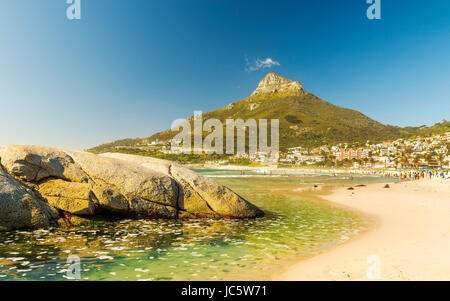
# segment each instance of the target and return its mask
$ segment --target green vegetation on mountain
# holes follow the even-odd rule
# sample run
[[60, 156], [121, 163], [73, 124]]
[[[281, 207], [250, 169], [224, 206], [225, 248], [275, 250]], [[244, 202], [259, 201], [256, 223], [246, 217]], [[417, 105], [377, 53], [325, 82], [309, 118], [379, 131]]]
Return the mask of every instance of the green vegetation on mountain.
[[442, 134], [448, 132], [450, 132], [450, 121], [448, 121], [444, 119], [443, 121], [434, 125], [429, 127], [424, 126], [418, 127], [420, 128], [416, 130], [414, 134], [417, 136], [421, 136], [428, 137], [433, 135]]
[[[280, 124], [280, 149], [296, 146], [312, 147], [342, 143], [364, 143], [369, 140], [373, 142], [390, 140], [400, 138], [408, 138], [415, 135], [426, 136], [450, 131], [450, 122], [445, 120], [430, 127], [401, 127], [382, 124], [357, 111], [334, 105], [304, 90], [298, 82], [293, 82], [278, 75], [271, 73], [260, 83], [257, 90], [249, 97], [235, 102], [223, 108], [203, 114], [203, 119], [219, 119], [225, 125], [225, 119], [241, 119], [245, 120], [252, 119], [278, 119]], [[128, 139], [121, 140], [101, 145], [90, 150], [94, 152], [106, 152], [118, 147], [130, 147], [145, 144], [155, 140], [164, 141], [169, 141], [178, 133], [170, 130], [166, 130], [155, 134], [148, 138]], [[192, 129], [193, 118], [191, 116], [190, 120]], [[204, 132], [204, 137], [209, 133]]]

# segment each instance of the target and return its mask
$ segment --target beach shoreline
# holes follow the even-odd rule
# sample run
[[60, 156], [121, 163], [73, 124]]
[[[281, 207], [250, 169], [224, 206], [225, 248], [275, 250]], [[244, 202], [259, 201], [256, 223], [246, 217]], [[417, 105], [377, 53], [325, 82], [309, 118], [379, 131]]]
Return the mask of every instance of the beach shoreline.
[[[235, 171], [250, 171], [262, 173], [267, 173], [274, 172], [284, 174], [312, 174], [327, 175], [350, 174], [363, 176], [367, 175], [372, 176], [378, 176], [382, 177], [388, 175], [387, 170], [383, 169], [371, 169], [339, 168], [303, 167], [278, 167], [274, 165], [260, 166], [232, 165], [199, 164], [186, 164], [185, 167], [192, 169], [213, 169]], [[388, 170], [391, 172], [393, 170]]]
[[344, 243], [311, 257], [299, 261], [273, 275], [272, 280], [310, 281], [337, 280], [450, 280], [450, 262], [447, 257], [450, 252], [450, 221], [448, 217], [450, 213], [450, 183], [445, 180], [425, 180], [394, 183], [390, 183], [390, 188], [384, 188], [384, 184], [379, 183], [355, 188], [349, 191], [347, 186], [336, 188], [331, 194], [321, 195], [323, 199], [339, 206], [347, 208], [368, 217], [371, 221], [370, 227]]

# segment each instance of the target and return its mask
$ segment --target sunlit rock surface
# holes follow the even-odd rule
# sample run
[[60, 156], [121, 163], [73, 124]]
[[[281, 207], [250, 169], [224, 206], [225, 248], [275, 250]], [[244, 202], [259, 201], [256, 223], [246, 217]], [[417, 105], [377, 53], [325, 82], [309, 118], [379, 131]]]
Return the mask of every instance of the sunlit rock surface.
[[[0, 188], [0, 227], [9, 228], [36, 227], [45, 227], [55, 223], [64, 224], [73, 220], [81, 220], [103, 216], [134, 218], [168, 218], [213, 217], [249, 218], [263, 216], [262, 211], [229, 189], [178, 164], [164, 160], [121, 154], [111, 154], [97, 155], [85, 152], [75, 151], [50, 147], [13, 145], [0, 148], [1, 177]], [[24, 220], [25, 212], [33, 212], [26, 223]], [[16, 204], [15, 210], [11, 210], [11, 204]]]

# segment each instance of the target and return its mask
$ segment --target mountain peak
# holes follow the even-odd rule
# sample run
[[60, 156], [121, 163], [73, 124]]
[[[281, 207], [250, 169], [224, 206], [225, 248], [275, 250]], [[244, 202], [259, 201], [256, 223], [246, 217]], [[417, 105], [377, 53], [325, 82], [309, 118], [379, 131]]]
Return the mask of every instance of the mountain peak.
[[256, 90], [252, 94], [252, 96], [257, 95], [271, 94], [281, 92], [293, 92], [297, 94], [303, 94], [304, 90], [303, 86], [297, 81], [293, 81], [275, 73], [268, 73], [265, 77], [259, 84]]

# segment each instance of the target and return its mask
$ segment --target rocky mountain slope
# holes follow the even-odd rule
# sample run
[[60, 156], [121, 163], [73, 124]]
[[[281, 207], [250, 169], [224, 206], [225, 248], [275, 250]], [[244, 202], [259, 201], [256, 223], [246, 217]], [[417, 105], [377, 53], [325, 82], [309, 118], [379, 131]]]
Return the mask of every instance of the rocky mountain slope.
[[[259, 84], [255, 91], [247, 98], [234, 102], [223, 108], [203, 114], [203, 119], [215, 118], [221, 120], [225, 126], [225, 119], [279, 119], [280, 125], [280, 149], [295, 146], [303, 146], [310, 147], [343, 142], [347, 143], [373, 141], [380, 141], [408, 137], [419, 134], [425, 131], [424, 127], [408, 127], [404, 128], [382, 124], [357, 111], [337, 106], [320, 98], [305, 90], [299, 82], [290, 80], [274, 73], [269, 73]], [[144, 144], [157, 139], [161, 141], [169, 141], [178, 133], [168, 130], [153, 135], [147, 138], [121, 140], [95, 147], [90, 151], [97, 152], [103, 152], [112, 149], [117, 146], [134, 146], [138, 144]], [[445, 125], [446, 130], [450, 130], [449, 125]]]

